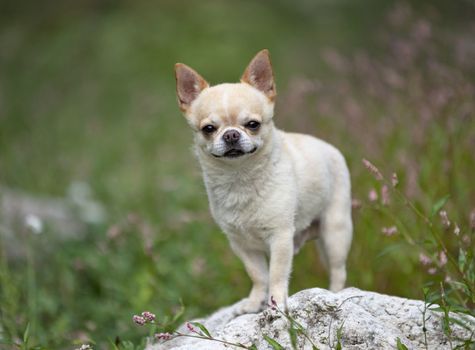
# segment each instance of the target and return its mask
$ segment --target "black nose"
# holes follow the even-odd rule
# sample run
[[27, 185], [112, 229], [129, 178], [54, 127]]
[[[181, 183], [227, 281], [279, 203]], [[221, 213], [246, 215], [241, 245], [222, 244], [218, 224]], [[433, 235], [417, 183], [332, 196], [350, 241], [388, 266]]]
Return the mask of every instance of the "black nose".
[[222, 136], [224, 140], [227, 144], [232, 144], [237, 142], [240, 138], [240, 133], [236, 130], [234, 130], [230, 129], [232, 130], [227, 130]]

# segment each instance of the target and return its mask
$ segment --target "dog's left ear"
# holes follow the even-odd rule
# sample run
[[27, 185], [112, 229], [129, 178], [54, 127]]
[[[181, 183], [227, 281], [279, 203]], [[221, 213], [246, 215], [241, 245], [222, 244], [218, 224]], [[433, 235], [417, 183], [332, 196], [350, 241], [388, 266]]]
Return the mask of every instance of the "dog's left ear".
[[273, 74], [272, 67], [268, 50], [264, 49], [257, 53], [255, 57], [251, 61], [244, 72], [241, 78], [241, 82], [249, 84], [264, 93], [270, 100], [274, 100], [276, 95], [276, 91]]

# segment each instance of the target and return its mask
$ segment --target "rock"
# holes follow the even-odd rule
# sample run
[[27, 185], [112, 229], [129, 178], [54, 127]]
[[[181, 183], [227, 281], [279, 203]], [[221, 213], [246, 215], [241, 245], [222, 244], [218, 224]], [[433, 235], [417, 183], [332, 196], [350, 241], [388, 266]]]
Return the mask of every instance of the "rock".
[[[336, 294], [323, 289], [315, 288], [299, 292], [288, 299], [290, 315], [305, 328], [307, 334], [318, 349], [327, 349], [336, 348], [338, 331], [341, 331], [340, 341], [343, 349], [396, 349], [397, 337], [409, 349], [426, 349], [423, 328], [423, 319], [424, 301], [412, 300], [365, 291], [354, 288], [347, 288]], [[268, 309], [258, 314], [247, 314], [235, 317], [233, 313], [233, 305], [221, 309], [208, 317], [197, 321], [203, 323], [214, 338], [249, 346], [253, 343], [260, 349], [273, 349], [262, 335], [266, 335], [279, 343], [286, 349], [292, 349], [289, 334], [289, 322], [280, 312]], [[239, 349], [218, 342], [185, 337], [178, 337], [166, 342], [148, 345], [146, 350], [204, 350]], [[443, 332], [442, 313], [428, 310], [426, 316], [427, 349], [450, 349], [449, 339]], [[458, 344], [457, 339], [469, 339], [471, 332], [459, 325], [452, 324], [452, 346]], [[475, 328], [475, 318], [453, 314], [451, 316], [465, 323], [472, 332]], [[311, 343], [302, 336], [298, 336], [298, 349], [312, 349]], [[183, 333], [190, 333], [184, 324], [178, 330]]]
[[12, 258], [21, 258], [25, 257], [24, 236], [30, 234], [41, 234], [47, 229], [55, 238], [67, 240], [81, 238], [88, 225], [98, 225], [105, 221], [106, 213], [102, 204], [95, 200], [91, 189], [86, 183], [78, 182], [73, 182], [69, 187], [67, 196], [61, 197], [38, 196], [18, 189], [0, 187], [0, 243], [5, 246], [7, 255]]

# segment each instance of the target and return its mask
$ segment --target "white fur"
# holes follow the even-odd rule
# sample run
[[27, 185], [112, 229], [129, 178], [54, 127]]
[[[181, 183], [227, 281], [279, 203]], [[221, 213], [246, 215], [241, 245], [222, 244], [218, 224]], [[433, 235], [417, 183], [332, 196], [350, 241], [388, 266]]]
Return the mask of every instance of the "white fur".
[[[203, 170], [203, 174], [213, 217], [221, 228], [227, 235], [234, 251], [243, 261], [247, 271], [255, 284], [249, 298], [244, 300], [239, 307], [241, 312], [250, 312], [258, 310], [269, 295], [274, 297], [276, 301], [285, 305], [292, 258], [294, 251], [294, 236], [309, 228], [314, 220], [320, 220], [319, 242], [323, 247], [325, 261], [329, 268], [331, 282], [330, 289], [336, 291], [343, 288], [346, 277], [345, 263], [352, 237], [351, 207], [349, 174], [344, 159], [337, 149], [326, 143], [310, 136], [285, 133], [275, 128], [271, 142], [273, 146], [269, 151], [258, 155], [251, 161], [236, 166], [216, 167], [215, 161], [198, 155]], [[269, 275], [266, 258], [270, 256], [270, 267]]]
[[[346, 278], [346, 261], [352, 238], [351, 202], [349, 173], [343, 156], [335, 147], [312, 136], [284, 132], [273, 127], [273, 101], [260, 91], [246, 83], [234, 84], [224, 84], [205, 88], [184, 113], [195, 132], [195, 150], [202, 169], [212, 216], [227, 236], [234, 252], [243, 262], [254, 285], [249, 296], [236, 305], [237, 313], [257, 312], [272, 295], [276, 302], [285, 307], [293, 256], [305, 239], [318, 236], [317, 242], [330, 275], [330, 289], [334, 292], [343, 288]], [[223, 155], [227, 147], [222, 138], [223, 133], [231, 128], [239, 131], [246, 150], [252, 145], [257, 151], [236, 158], [216, 157], [213, 152]], [[244, 127], [249, 120], [261, 121], [260, 131], [252, 133]], [[208, 123], [213, 123], [218, 130], [211, 136], [204, 136], [200, 129]]]

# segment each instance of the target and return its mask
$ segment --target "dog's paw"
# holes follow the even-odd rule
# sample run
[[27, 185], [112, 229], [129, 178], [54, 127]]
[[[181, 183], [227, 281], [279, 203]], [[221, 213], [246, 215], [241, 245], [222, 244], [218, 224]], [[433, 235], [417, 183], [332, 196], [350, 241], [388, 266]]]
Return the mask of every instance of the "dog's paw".
[[246, 298], [242, 300], [233, 305], [233, 312], [235, 316], [236, 316], [249, 313], [257, 313], [265, 309], [266, 305], [265, 301], [258, 300], [254, 300], [249, 298]]

